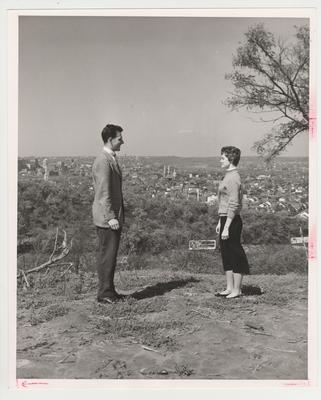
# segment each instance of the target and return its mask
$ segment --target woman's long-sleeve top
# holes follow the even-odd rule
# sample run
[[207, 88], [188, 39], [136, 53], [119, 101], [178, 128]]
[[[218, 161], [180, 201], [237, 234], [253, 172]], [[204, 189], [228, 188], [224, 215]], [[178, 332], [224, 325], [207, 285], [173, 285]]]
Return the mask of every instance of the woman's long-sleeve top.
[[221, 217], [225, 215], [233, 219], [235, 215], [239, 214], [242, 208], [242, 199], [243, 195], [242, 192], [242, 188], [240, 176], [236, 168], [227, 172], [223, 179], [219, 184], [218, 196], [219, 208], [218, 213]]

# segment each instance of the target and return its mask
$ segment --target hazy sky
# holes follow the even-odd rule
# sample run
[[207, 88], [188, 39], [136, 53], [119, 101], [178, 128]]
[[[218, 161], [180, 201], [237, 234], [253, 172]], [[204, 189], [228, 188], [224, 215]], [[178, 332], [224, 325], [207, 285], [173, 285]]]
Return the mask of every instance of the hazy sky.
[[[232, 57], [249, 26], [262, 21], [270, 31], [290, 41], [294, 32], [293, 26], [302, 24], [307, 21], [300, 19], [214, 18], [94, 17], [20, 17], [19, 50], [19, 156], [38, 155], [96, 155], [102, 144], [100, 132], [107, 123], [114, 123], [123, 126], [125, 143], [121, 154], [143, 155], [216, 156], [223, 145], [234, 145], [241, 148], [243, 155], [256, 155], [251, 149], [252, 144], [270, 130], [271, 125], [253, 122], [258, 116], [244, 112], [231, 112], [222, 102], [233, 88], [229, 81], [224, 78], [225, 73], [232, 71]], [[302, 134], [284, 155], [299, 156], [308, 156], [308, 134]]]

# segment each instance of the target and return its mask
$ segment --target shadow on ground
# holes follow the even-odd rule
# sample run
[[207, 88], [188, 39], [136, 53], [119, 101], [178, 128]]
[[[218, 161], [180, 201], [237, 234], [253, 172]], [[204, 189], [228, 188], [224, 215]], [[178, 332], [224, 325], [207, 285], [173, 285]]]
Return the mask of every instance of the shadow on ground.
[[263, 292], [259, 286], [249, 285], [242, 285], [242, 294], [246, 296], [261, 295], [263, 294]]
[[175, 289], [185, 286], [190, 283], [197, 283], [200, 281], [197, 279], [193, 278], [189, 278], [187, 279], [175, 280], [171, 281], [158, 283], [154, 285], [150, 286], [147, 287], [140, 291], [135, 292], [130, 296], [138, 300], [154, 297], [157, 296], [160, 296]]

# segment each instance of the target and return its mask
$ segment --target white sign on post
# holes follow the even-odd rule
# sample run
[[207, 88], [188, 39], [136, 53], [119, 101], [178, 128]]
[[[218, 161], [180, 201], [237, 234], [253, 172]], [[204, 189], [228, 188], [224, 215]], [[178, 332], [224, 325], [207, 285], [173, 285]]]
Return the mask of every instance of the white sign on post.
[[303, 245], [308, 243], [308, 237], [292, 237], [290, 240], [292, 245]]
[[216, 248], [216, 240], [190, 240], [189, 243], [189, 250], [215, 250]]

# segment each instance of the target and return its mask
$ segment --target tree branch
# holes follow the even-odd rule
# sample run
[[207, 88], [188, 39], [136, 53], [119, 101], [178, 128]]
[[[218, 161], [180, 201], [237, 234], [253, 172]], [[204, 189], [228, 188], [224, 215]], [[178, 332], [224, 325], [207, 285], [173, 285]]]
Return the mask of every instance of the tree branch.
[[307, 115], [303, 109], [301, 105], [300, 100], [294, 88], [293, 83], [291, 78], [286, 72], [281, 64], [273, 58], [273, 56], [269, 54], [269, 52], [258, 42], [256, 42], [256, 43], [266, 56], [270, 58], [278, 67], [280, 71], [281, 71], [288, 81], [294, 95], [297, 105], [303, 116], [306, 120], [308, 120], [308, 116]]
[[34, 268], [30, 269], [29, 270], [20, 272], [17, 277], [20, 277], [21, 275], [25, 276], [29, 274], [34, 272], [38, 272], [50, 266], [52, 266], [62, 259], [66, 257], [69, 253], [72, 247], [72, 239], [69, 246], [67, 244], [67, 236], [65, 231], [64, 239], [63, 244], [61, 247], [62, 249], [61, 253], [55, 256], [54, 255], [55, 250], [56, 252], [57, 244], [58, 233], [58, 229], [57, 227], [56, 237], [55, 239], [54, 250], [51, 254], [47, 262], [44, 263]]
[[290, 142], [300, 133], [304, 131], [306, 129], [300, 129], [294, 134], [282, 145], [276, 150], [273, 152], [271, 154], [269, 158], [270, 159], [274, 157], [274, 156], [278, 154], [285, 149]]

